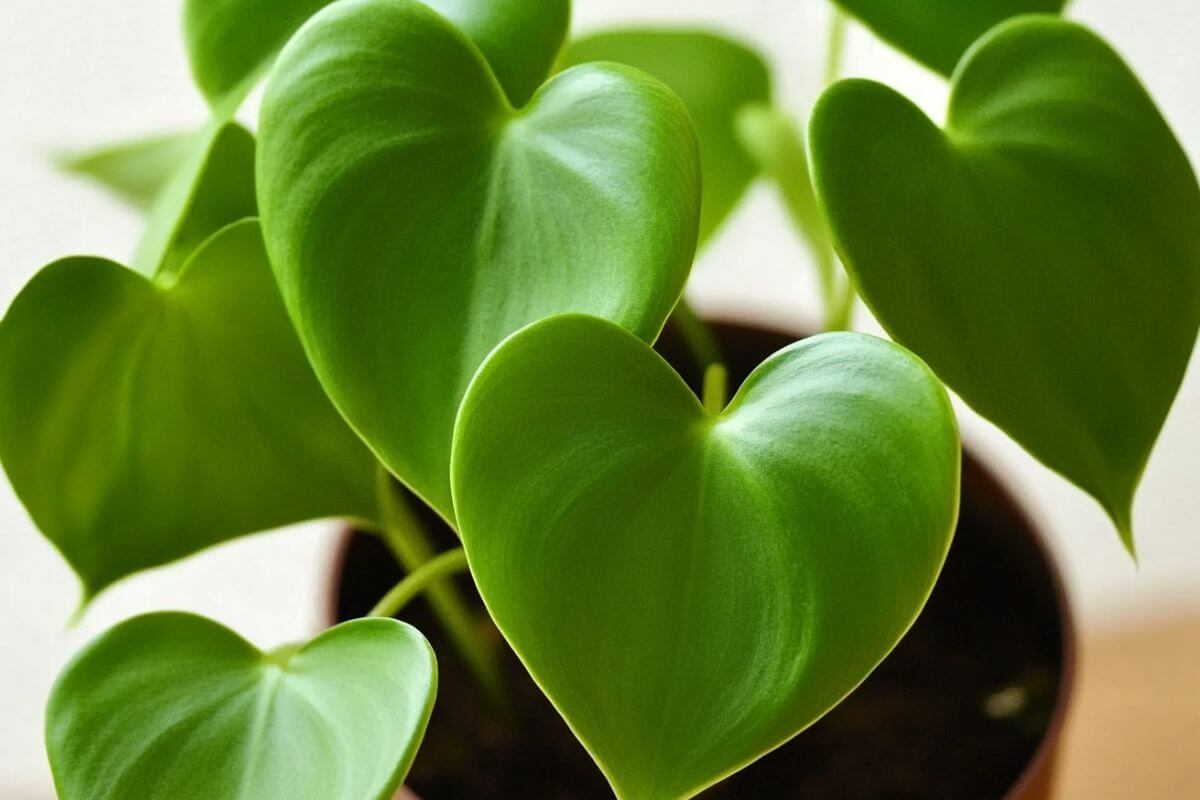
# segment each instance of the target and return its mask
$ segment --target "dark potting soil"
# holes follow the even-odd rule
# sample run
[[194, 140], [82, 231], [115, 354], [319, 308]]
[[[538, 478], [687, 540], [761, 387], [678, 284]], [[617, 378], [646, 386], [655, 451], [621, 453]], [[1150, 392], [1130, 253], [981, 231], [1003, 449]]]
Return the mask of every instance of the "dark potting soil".
[[[962, 507], [956, 537], [940, 581], [918, 622], [883, 664], [848, 699], [798, 737], [702, 795], [703, 800], [1000, 800], [1016, 782], [1047, 728], [1057, 697], [1063, 648], [1057, 597], [1047, 568], [1017, 507], [995, 482], [969, 457], [964, 464]], [[507, 673], [510, 707], [507, 716], [491, 712], [423, 601], [415, 601], [403, 615], [429, 636], [439, 656], [439, 693], [430, 726], [407, 782], [425, 800], [611, 800], [613, 795], [595, 765], [480, 611], [480, 626], [495, 638]], [[402, 576], [378, 538], [357, 534], [349, 537], [335, 585], [337, 618], [344, 620], [362, 615]], [[735, 327], [718, 329], [733, 388], [767, 356], [791, 342], [782, 335]], [[669, 328], [658, 347], [694, 387], [701, 377]], [[445, 548], [456, 545], [455, 536], [429, 511], [422, 516]], [[458, 579], [464, 595], [479, 603], [469, 579]]]

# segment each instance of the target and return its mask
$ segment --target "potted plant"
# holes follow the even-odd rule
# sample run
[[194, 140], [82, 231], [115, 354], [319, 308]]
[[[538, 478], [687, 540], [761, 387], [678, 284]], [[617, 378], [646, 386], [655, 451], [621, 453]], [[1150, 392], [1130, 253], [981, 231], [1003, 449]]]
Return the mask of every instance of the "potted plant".
[[[750, 49], [712, 33], [633, 29], [567, 41], [568, 0], [339, 0], [335, 3], [186, 0], [184, 29], [193, 73], [212, 115], [198, 130], [95, 152], [71, 163], [150, 211], [133, 269], [99, 257], [64, 258], [37, 273], [0, 321], [0, 462], [35, 522], [82, 579], [84, 604], [122, 578], [252, 532], [313, 518], [340, 516], [390, 550], [405, 573], [369, 610], [306, 641], [262, 651], [215, 621], [176, 612], [134, 617], [92, 641], [62, 673], [47, 704], [46, 743], [60, 797], [389, 799], [405, 782], [436, 704], [470, 701], [513, 736], [527, 707], [553, 709], [604, 778], [600, 791], [630, 800], [795, 793], [789, 776], [738, 791], [737, 780], [852, 694], [907, 634], [934, 589], [958, 524], [1001, 491], [962, 460], [947, 386], [1034, 455], [1098, 499], [1132, 554], [1132, 498], [1200, 328], [1200, 189], [1185, 155], [1135, 75], [1096, 34], [1057, 15], [1062, 2], [839, 4], [902, 49], [951, 79], [950, 113], [941, 129], [891, 88], [863, 80], [833, 82], [810, 115], [807, 154], [791, 121], [771, 103], [768, 72]], [[819, 264], [829, 332], [790, 343], [700, 321], [680, 300], [694, 255], [758, 174], [774, 181]], [[429, 742], [468, 772], [485, 725]], [[857, 293], [896, 341], [844, 332]], [[233, 118], [264, 74], [267, 83], [254, 135]], [[1020, 717], [1022, 686], [988, 698], [996, 717]], [[391, 618], [423, 594], [430, 610], [421, 630]], [[669, 362], [652, 349], [670, 317]], [[519, 796], [554, 796], [563, 786], [536, 783]], [[831, 34], [831, 78], [836, 72], [841, 14]], [[999, 528], [1021, 530], [1021, 514], [1010, 509]], [[439, 693], [439, 662], [456, 681]], [[452, 795], [480, 797], [479, 780]]]

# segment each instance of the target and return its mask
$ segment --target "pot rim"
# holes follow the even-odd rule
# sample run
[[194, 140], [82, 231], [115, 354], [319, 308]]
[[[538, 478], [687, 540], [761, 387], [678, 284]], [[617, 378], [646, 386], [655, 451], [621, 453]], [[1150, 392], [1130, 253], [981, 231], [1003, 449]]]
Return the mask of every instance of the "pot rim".
[[1054, 709], [1039, 744], [1016, 782], [1003, 799], [1016, 800], [1034, 796], [1034, 791], [1044, 791], [1047, 798], [1053, 795], [1056, 762], [1074, 695], [1078, 676], [1078, 630], [1069, 592], [1059, 560], [1042, 527], [1034, 523], [1026, 506], [1018, 502], [1013, 493], [992, 470], [977, 459], [976, 463], [1022, 524], [1027, 538], [1033, 546], [1050, 581], [1057, 613], [1061, 640], [1059, 682]]

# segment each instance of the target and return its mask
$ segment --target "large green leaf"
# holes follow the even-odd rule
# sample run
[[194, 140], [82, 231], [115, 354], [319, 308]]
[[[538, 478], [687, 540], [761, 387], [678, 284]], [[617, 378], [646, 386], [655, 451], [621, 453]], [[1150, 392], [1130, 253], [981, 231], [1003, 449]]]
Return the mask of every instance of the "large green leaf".
[[149, 210], [177, 170], [188, 158], [195, 146], [196, 132], [165, 134], [135, 141], [116, 143], [85, 152], [66, 154], [57, 160], [63, 169], [90, 179], [112, 191], [116, 195], [138, 209]]
[[[219, 113], [229, 114], [238, 106], [270, 66], [284, 44], [308, 18], [329, 4], [331, 0], [186, 0], [184, 11], [184, 31], [194, 78], [200, 90]], [[425, 4], [440, 12], [470, 37], [492, 65], [496, 75], [514, 103], [521, 106], [543, 80], [555, 60], [570, 23], [570, 0], [424, 0]]]
[[253, 136], [238, 124], [214, 122], [207, 125], [191, 139], [181, 162], [174, 170], [153, 201], [146, 227], [133, 262], [135, 267], [147, 275], [170, 274], [182, 267], [199, 245], [224, 226], [256, 214], [254, 179], [255, 142]]
[[169, 562], [233, 537], [310, 518], [373, 514], [373, 459], [322, 394], [286, 316], [266, 261], [257, 224], [250, 220], [225, 229], [201, 248], [172, 284], [153, 281], [110, 261], [87, 257], [68, 258], [46, 267], [23, 289], [0, 324], [0, 458], [16, 492], [40, 529], [59, 549], [82, 579], [86, 598], [131, 572]]
[[750, 104], [766, 104], [770, 98], [770, 77], [763, 59], [746, 45], [700, 30], [649, 29], [616, 30], [598, 33], [573, 41], [562, 58], [567, 65], [598, 61], [613, 61], [636, 67], [660, 79], [676, 92], [687, 106], [698, 133], [703, 173], [703, 194], [698, 240], [705, 243], [734, 209], [759, 169], [739, 142], [735, 122], [738, 112]]
[[924, 64], [945, 75], [950, 75], [964, 52], [990, 28], [1014, 16], [1036, 12], [1059, 13], [1066, 5], [1068, 0], [901, 0], [833, 0], [839, 5], [857, 17], [884, 39]]
[[67, 668], [56, 683], [47, 710], [45, 738], [60, 800], [390, 800], [408, 769], [423, 736], [436, 693], [436, 666], [432, 651], [420, 633], [404, 623], [386, 619], [357, 620], [335, 627], [303, 646], [264, 653], [228, 629], [206, 618], [180, 613], [161, 613], [138, 617], [118, 625], [90, 644]]
[[648, 341], [654, 339], [681, 292], [693, 255], [700, 198], [695, 136], [682, 103], [660, 83], [625, 66], [581, 66], [556, 75], [520, 112], [510, 106], [483, 59], [458, 30], [416, 0], [346, 0], [324, 10], [288, 45], [267, 87], [260, 124], [259, 196], [267, 242], [284, 296], [318, 374], [337, 405], [393, 472], [451, 520], [448, 463], [454, 417], [464, 389], [483, 357], [506, 335], [530, 322], [560, 311], [585, 311], [612, 319]]
[[490, 613], [527, 667], [604, 770], [619, 797], [629, 800], [673, 800], [690, 796], [785, 741], [829, 710], [872, 670], [906, 631], [929, 594], [950, 542], [957, 512], [959, 449], [954, 417], [943, 388], [924, 365], [897, 346], [862, 334], [828, 334], [788, 347], [757, 368], [722, 414], [708, 414], [677, 375], [647, 345], [607, 321], [567, 314], [536, 323], [509, 338], [485, 361], [464, 400], [455, 434], [453, 476], [456, 510], [472, 571]]
[[815, 181], [841, 253], [868, 304], [893, 336], [924, 358], [964, 399], [1043, 461], [1101, 501], [1131, 548], [1130, 509], [1136, 485], [1184, 373], [1200, 321], [1200, 191], [1187, 159], [1149, 97], [1122, 60], [1089, 30], [1058, 18], [1035, 16], [1006, 23], [985, 37], [956, 75], [944, 133], [911, 103], [885, 86], [864, 81], [838, 83], [819, 101], [810, 126]]

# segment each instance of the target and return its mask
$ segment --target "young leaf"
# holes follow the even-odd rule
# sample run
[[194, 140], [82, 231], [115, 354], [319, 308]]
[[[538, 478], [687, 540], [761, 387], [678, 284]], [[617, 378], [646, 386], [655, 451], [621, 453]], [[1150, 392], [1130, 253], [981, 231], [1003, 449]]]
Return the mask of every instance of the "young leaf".
[[269, 82], [261, 115], [258, 185], [268, 248], [286, 301], [318, 374], [337, 406], [393, 472], [449, 519], [453, 518], [449, 487], [449, 454], [455, 414], [465, 387], [486, 354], [511, 331], [555, 312], [579, 310], [612, 319], [647, 341], [654, 339], [681, 293], [694, 252], [700, 188], [695, 136], [682, 103], [659, 82], [622, 65], [582, 66], [556, 75], [521, 111], [511, 108], [487, 65], [461, 32], [416, 0], [344, 0], [320, 13], [290, 42]]
[[734, 122], [739, 111], [749, 105], [770, 102], [770, 77], [763, 59], [746, 45], [703, 31], [656, 29], [628, 29], [597, 33], [572, 42], [563, 55], [563, 64], [574, 65], [597, 61], [612, 61], [636, 67], [663, 81], [678, 94], [688, 108], [698, 134], [703, 174], [703, 195], [698, 239], [702, 245], [731, 213], [758, 172], [756, 164], [739, 142]]
[[887, 87], [862, 80], [835, 85], [819, 102], [810, 124], [815, 181], [841, 254], [875, 315], [896, 339], [918, 353], [964, 399], [1040, 459], [1101, 501], [1131, 549], [1130, 511], [1135, 488], [1183, 375], [1200, 323], [1200, 190], [1183, 151], [1136, 77], [1105, 43], [1083, 27], [1054, 17], [1034, 16], [1002, 24], [976, 45], [956, 75], [945, 132], [940, 131], [914, 105]]
[[166, 134], [140, 140], [109, 145], [82, 153], [68, 153], [57, 160], [63, 169], [90, 179], [107, 188], [130, 205], [142, 210], [149, 210], [172, 176], [194, 151], [196, 132]]
[[942, 386], [922, 363], [897, 346], [862, 334], [826, 334], [786, 348], [757, 368], [722, 414], [707, 413], [675, 373], [648, 346], [610, 322], [568, 314], [536, 323], [509, 338], [483, 363], [464, 400], [456, 429], [452, 473], [458, 520], [471, 568], [488, 609], [526, 666], [598, 762], [621, 799], [672, 800], [687, 798], [784, 742], [829, 710], [877, 665], [912, 623], [933, 586], [951, 540], [957, 509], [959, 444], [952, 411]]
[[[307, 19], [329, 4], [330, 0], [185, 0], [184, 29], [194, 80], [218, 114], [231, 114], [270, 67], [278, 52]], [[492, 65], [496, 75], [515, 105], [523, 104], [543, 80], [552, 65], [569, 27], [570, 0], [424, 0], [425, 5], [437, 10], [469, 36]]]
[[418, 631], [402, 622], [379, 618], [352, 621], [329, 630], [303, 646], [265, 654], [227, 628], [205, 618], [183, 613], [156, 613], [125, 621], [91, 643], [65, 670], [54, 687], [47, 710], [46, 745], [61, 800], [169, 800], [231, 798], [262, 800], [390, 800], [407, 772], [423, 736], [436, 694], [436, 664], [430, 647]]
[[86, 599], [131, 572], [163, 564], [237, 536], [311, 518], [373, 514], [373, 460], [326, 399], [314, 377], [285, 314], [267, 264], [257, 224], [249, 220], [221, 231], [200, 249], [171, 285], [157, 283], [108, 260], [86, 257], [68, 258], [46, 267], [20, 293], [0, 325], [0, 456], [14, 489], [43, 533], [55, 544], [83, 580]]
[[513, 106], [520, 107], [528, 101], [550, 72], [566, 38], [570, 24], [570, 0], [422, 0], [425, 4], [437, 11], [472, 40], [487, 60]]
[[220, 116], [231, 116], [272, 63], [276, 55], [291, 36], [309, 18], [332, 0], [185, 0], [183, 31], [194, 80], [198, 88]]
[[947, 76], [953, 72], [959, 60], [971, 44], [991, 28], [1009, 18], [1028, 13], [1060, 13], [1068, 0], [904, 0], [833, 0], [839, 5], [858, 18], [885, 40], [927, 66]]
[[198, 246], [223, 226], [256, 215], [254, 168], [255, 141], [252, 135], [237, 123], [214, 123], [209, 124], [192, 139], [190, 148], [154, 201], [143, 237], [134, 258], [134, 266], [147, 275], [170, 274], [181, 268]]

